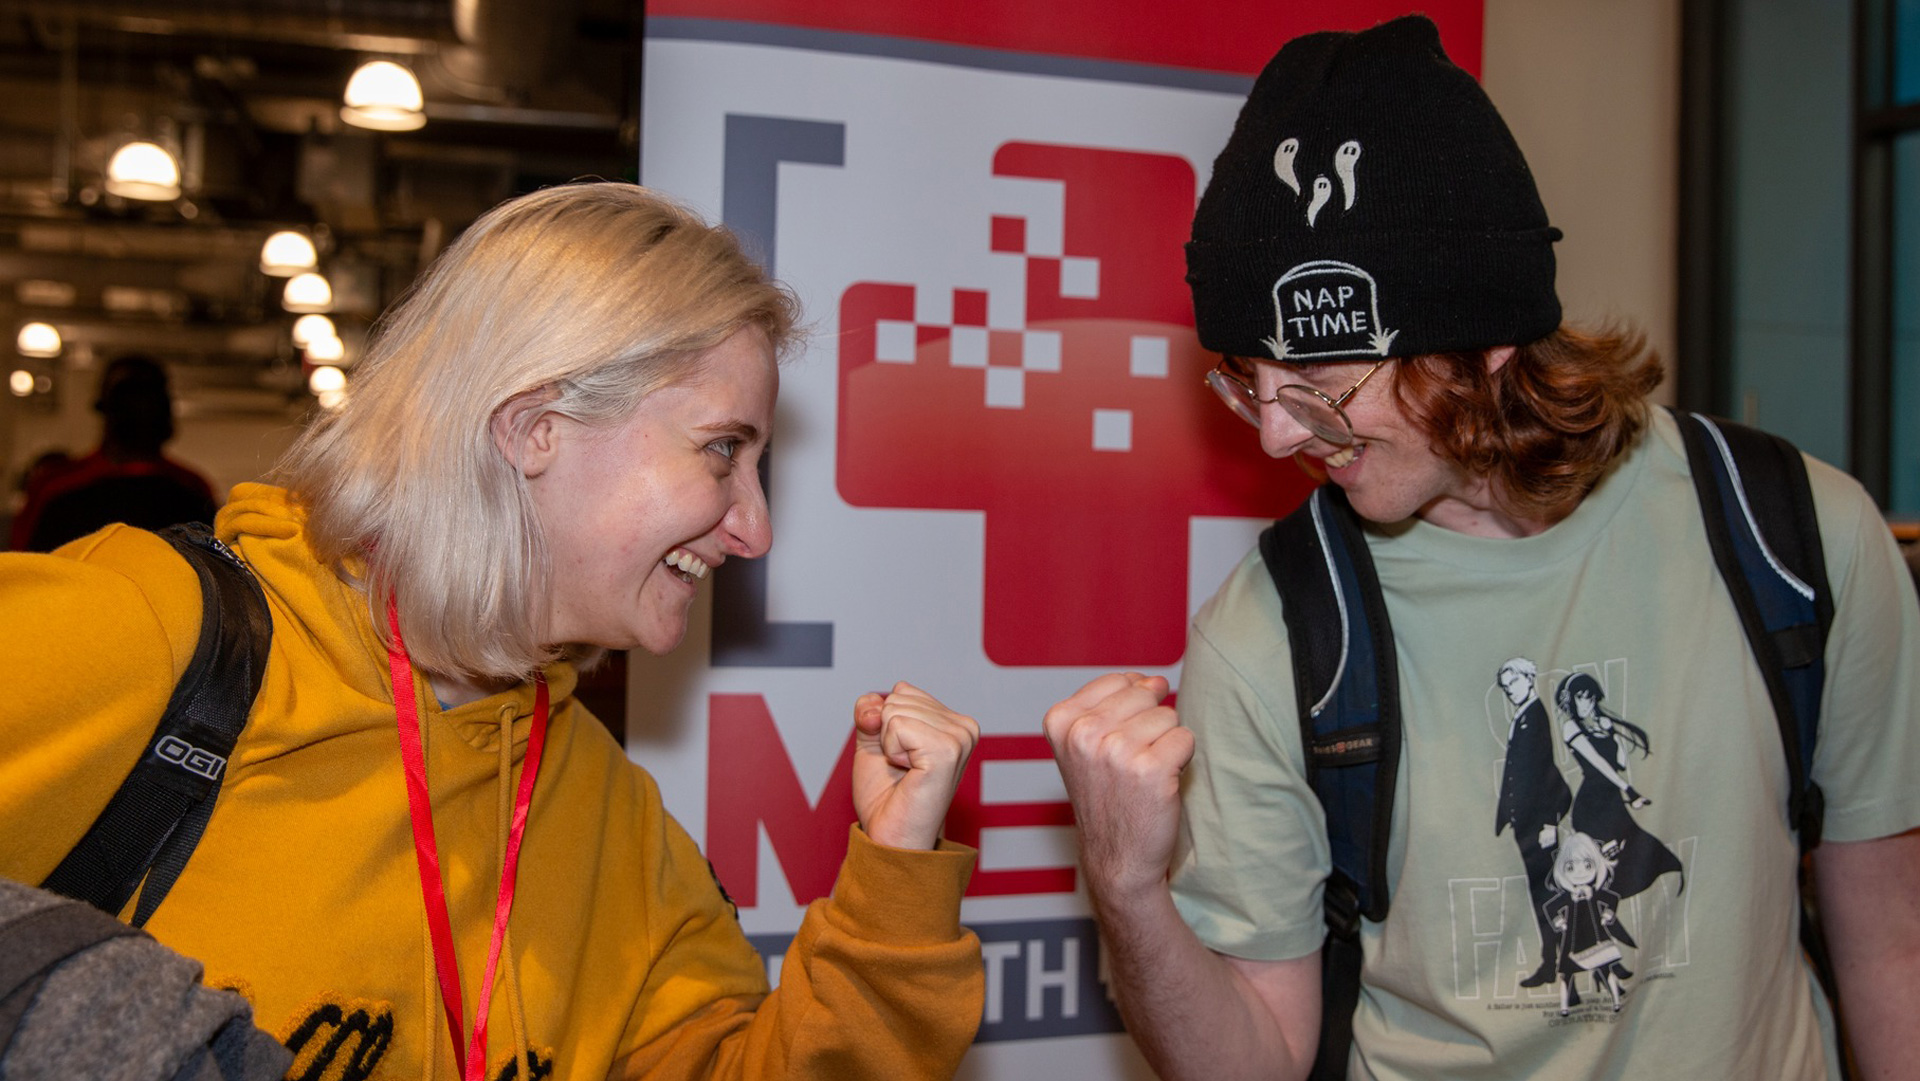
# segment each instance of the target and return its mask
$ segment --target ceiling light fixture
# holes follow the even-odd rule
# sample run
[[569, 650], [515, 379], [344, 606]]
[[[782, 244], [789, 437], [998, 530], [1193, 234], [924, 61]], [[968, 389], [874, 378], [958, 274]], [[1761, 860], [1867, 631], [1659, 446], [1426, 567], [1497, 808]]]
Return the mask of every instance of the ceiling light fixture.
[[362, 64], [353, 74], [346, 87], [340, 115], [347, 123], [364, 128], [387, 131], [406, 131], [418, 129], [425, 124], [423, 96], [418, 81], [410, 70], [392, 61], [376, 60]]
[[326, 338], [337, 338], [338, 334], [332, 320], [323, 314], [312, 313], [303, 315], [293, 323], [291, 334], [293, 344], [304, 348], [312, 342]]
[[178, 198], [181, 194], [179, 165], [171, 153], [156, 143], [145, 141], [132, 141], [117, 149], [109, 161], [105, 186], [108, 193], [130, 199], [154, 201], [168, 201]]
[[335, 364], [344, 359], [345, 354], [344, 343], [337, 337], [315, 338], [305, 345], [305, 355], [309, 362], [320, 364]]
[[321, 395], [331, 391], [343, 391], [347, 387], [347, 375], [337, 367], [323, 365], [313, 369], [308, 381], [309, 390], [316, 395]]
[[274, 233], [264, 242], [260, 257], [260, 268], [263, 273], [274, 276], [287, 277], [315, 269], [317, 265], [317, 253], [311, 240], [299, 231], [283, 230]]
[[283, 291], [283, 306], [290, 311], [300, 313], [319, 313], [331, 310], [333, 301], [332, 290], [326, 278], [315, 272], [305, 272], [289, 279]]
[[21, 356], [45, 359], [59, 356], [63, 347], [61, 335], [55, 327], [43, 322], [30, 322], [21, 327], [16, 340], [17, 350]]

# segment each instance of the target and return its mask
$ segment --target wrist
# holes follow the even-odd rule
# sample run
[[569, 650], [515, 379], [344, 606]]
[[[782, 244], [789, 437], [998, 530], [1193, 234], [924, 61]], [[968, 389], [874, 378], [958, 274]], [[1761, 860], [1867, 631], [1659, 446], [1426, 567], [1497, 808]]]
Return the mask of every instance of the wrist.
[[1164, 874], [1158, 877], [1132, 877], [1124, 879], [1101, 878], [1083, 871], [1093, 915], [1100, 922], [1122, 922], [1158, 908], [1173, 909], [1170, 883]]

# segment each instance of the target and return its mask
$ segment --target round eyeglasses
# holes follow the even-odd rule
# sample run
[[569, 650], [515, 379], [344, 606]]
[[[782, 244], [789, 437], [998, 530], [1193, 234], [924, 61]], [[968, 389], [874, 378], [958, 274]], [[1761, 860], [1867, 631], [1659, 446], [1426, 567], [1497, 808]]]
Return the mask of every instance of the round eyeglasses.
[[1375, 363], [1349, 388], [1336, 399], [1311, 386], [1296, 383], [1280, 386], [1271, 399], [1261, 399], [1250, 381], [1250, 375], [1235, 358], [1225, 358], [1205, 375], [1207, 383], [1237, 416], [1256, 427], [1261, 426], [1260, 405], [1277, 403], [1297, 422], [1315, 437], [1337, 446], [1351, 445], [1354, 440], [1352, 425], [1342, 407], [1391, 357]]

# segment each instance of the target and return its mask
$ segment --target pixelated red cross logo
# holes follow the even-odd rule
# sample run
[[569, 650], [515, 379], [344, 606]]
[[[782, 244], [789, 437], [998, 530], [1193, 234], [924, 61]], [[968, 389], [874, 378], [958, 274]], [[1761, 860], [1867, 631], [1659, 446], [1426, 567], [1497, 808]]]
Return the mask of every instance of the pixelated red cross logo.
[[1181, 252], [1195, 200], [1194, 170], [1180, 157], [1074, 146], [1007, 143], [994, 156], [994, 174], [1063, 182], [1064, 206], [1060, 250], [1030, 235], [1026, 218], [993, 217], [990, 249], [1025, 261], [1025, 311], [1002, 327], [989, 317], [988, 290], [952, 289], [950, 322], [918, 321], [914, 284], [858, 282], [841, 295], [837, 484], [843, 499], [862, 507], [985, 511], [984, 651], [1002, 665], [1103, 666], [1172, 664], [1182, 655], [1187, 608], [1190, 520], [1195, 516], [1275, 517], [1296, 506], [1310, 485], [1298, 469], [1262, 457], [1254, 434], [1217, 402], [1202, 377], [1215, 360], [1195, 340]]

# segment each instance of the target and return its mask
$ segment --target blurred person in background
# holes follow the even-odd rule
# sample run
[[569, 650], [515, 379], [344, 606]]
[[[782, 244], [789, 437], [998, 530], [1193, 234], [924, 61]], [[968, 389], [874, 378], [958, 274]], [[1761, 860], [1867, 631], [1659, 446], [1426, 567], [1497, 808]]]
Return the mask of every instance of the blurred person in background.
[[218, 506], [208, 481], [194, 469], [165, 455], [164, 448], [174, 435], [173, 401], [165, 368], [152, 357], [136, 354], [119, 357], [104, 370], [94, 408], [102, 417], [102, 439], [96, 451], [47, 472], [40, 480], [29, 476], [24, 503], [12, 526], [11, 547], [16, 550], [46, 552], [116, 521], [151, 530], [186, 522], [211, 523]]

